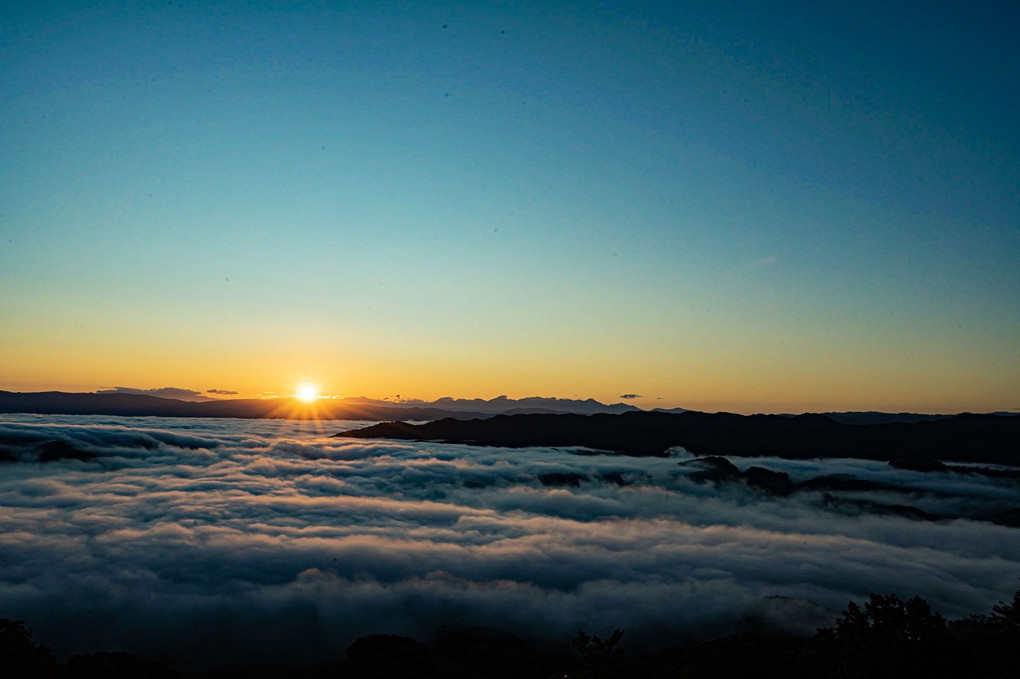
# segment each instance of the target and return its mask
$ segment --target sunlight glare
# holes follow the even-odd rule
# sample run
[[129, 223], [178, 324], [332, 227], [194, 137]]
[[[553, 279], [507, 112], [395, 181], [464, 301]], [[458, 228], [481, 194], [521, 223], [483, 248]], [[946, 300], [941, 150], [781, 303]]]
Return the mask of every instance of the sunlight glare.
[[318, 398], [318, 390], [316, 386], [312, 384], [304, 384], [299, 386], [297, 396], [300, 400], [309, 403]]

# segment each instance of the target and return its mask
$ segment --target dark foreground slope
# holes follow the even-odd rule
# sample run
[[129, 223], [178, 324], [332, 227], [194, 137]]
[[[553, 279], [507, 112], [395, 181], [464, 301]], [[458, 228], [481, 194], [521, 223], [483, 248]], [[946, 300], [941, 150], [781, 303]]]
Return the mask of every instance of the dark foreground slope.
[[555, 640], [525, 639], [504, 631], [477, 628], [436, 630], [429, 644], [407, 637], [384, 634], [363, 636], [347, 647], [341, 659], [338, 647], [334, 661], [322, 666], [256, 664], [241, 656], [229, 666], [181, 671], [173, 666], [172, 653], [164, 663], [120, 652], [101, 652], [77, 655], [59, 663], [50, 648], [36, 643], [24, 621], [0, 618], [0, 673], [6, 677], [78, 679], [297, 679], [544, 679], [550, 677], [633, 679], [652, 677], [685, 677], [689, 679], [801, 678], [868, 679], [1013, 678], [1020, 669], [1020, 595], [1018, 591], [1011, 601], [993, 606], [992, 613], [948, 621], [918, 596], [905, 601], [892, 594], [871, 594], [863, 607], [851, 601], [832, 626], [818, 629], [812, 637], [797, 637], [749, 618], [742, 620], [736, 634], [700, 644], [675, 643], [639, 652], [624, 631], [618, 629], [605, 639], [579, 631], [568, 650]]
[[886, 460], [924, 461], [932, 459], [1020, 465], [1020, 416], [964, 414], [932, 421], [859, 425], [842, 424], [823, 415], [780, 416], [776, 415], [741, 416], [732, 414], [633, 412], [616, 415], [506, 415], [485, 419], [464, 420], [446, 419], [415, 425], [392, 421], [335, 435], [340, 437], [427, 440], [506, 447], [577, 446], [632, 455], [664, 455], [670, 447], [680, 446], [697, 455], [778, 456], [790, 458], [847, 457]]

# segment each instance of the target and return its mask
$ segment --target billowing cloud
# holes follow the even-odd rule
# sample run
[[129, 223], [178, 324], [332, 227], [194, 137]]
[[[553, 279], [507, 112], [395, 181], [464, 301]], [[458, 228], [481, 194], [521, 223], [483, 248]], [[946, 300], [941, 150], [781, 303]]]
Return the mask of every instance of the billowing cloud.
[[[204, 396], [201, 392], [197, 391], [173, 387], [167, 387], [151, 389], [142, 389], [118, 386], [111, 389], [98, 390], [94, 393], [101, 394], [121, 394], [144, 395], [173, 399], [191, 401], [204, 401], [209, 400], [209, 397]], [[209, 392], [218, 393], [212, 390]]]
[[207, 393], [219, 395], [237, 395], [239, 392], [231, 390], [219, 389], [207, 389], [206, 392]]
[[[444, 624], [474, 624], [566, 641], [580, 628], [602, 633], [620, 626], [633, 640], [661, 633], [691, 638], [726, 634], [746, 614], [804, 633], [830, 621], [846, 603], [874, 591], [923, 596], [949, 616], [981, 611], [1013, 594], [1020, 571], [1020, 529], [969, 519], [922, 521], [869, 508], [907, 504], [941, 517], [1014, 508], [1016, 481], [959, 473], [923, 474], [867, 460], [733, 460], [739, 469], [762, 465], [801, 481], [823, 474], [849, 474], [876, 484], [866, 491], [807, 490], [780, 497], [740, 483], [698, 483], [690, 476], [698, 467], [680, 450], [671, 458], [630, 458], [555, 448], [507, 449], [328, 437], [357, 423], [4, 415], [0, 421], [0, 447], [9, 453], [0, 484], [0, 616], [29, 620], [39, 641], [66, 653], [116, 648], [159, 658], [217, 660], [243, 656], [281, 661], [336, 658], [354, 638], [377, 631], [422, 636]], [[39, 446], [52, 442], [89, 453], [88, 458], [37, 463]]]

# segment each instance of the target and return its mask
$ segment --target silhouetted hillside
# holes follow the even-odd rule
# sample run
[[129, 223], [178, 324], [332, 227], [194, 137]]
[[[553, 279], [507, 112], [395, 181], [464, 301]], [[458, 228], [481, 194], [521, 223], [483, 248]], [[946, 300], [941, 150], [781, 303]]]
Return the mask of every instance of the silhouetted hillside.
[[[848, 679], [927, 679], [968, 677], [1005, 679], [1020, 674], [1020, 591], [1009, 601], [993, 606], [991, 613], [948, 621], [919, 596], [904, 601], [894, 594], [872, 594], [863, 606], [850, 601], [831, 627], [820, 628], [812, 637], [799, 637], [747, 620], [737, 634], [705, 643], [668, 645], [643, 654], [627, 650], [625, 632], [618, 629], [605, 638], [579, 631], [567, 650], [560, 640], [526, 640], [499, 630], [459, 629], [438, 630], [429, 645], [404, 636], [374, 634], [356, 639], [330, 667], [252, 666], [242, 657], [231, 668], [196, 670], [186, 676], [206, 679], [225, 679], [244, 676], [249, 679], [301, 678], [376, 679], [432, 678], [437, 679], [509, 679], [561, 677], [580, 679], [644, 679], [648, 677], [682, 677], [688, 679], [803, 678]], [[50, 648], [35, 643], [25, 622], [0, 618], [0, 674], [6, 678], [119, 679], [175, 679], [185, 675], [167, 664], [119, 652], [103, 652], [76, 656], [59, 663]]]
[[822, 414], [844, 424], [853, 424], [857, 425], [868, 424], [905, 423], [914, 423], [922, 421], [929, 421], [943, 419], [954, 416], [943, 414], [891, 413], [887, 413], [872, 411], [859, 411], [857, 412], [826, 412]]
[[631, 412], [618, 415], [502, 415], [486, 419], [461, 420], [447, 419], [415, 425], [402, 422], [390, 422], [336, 434], [341, 437], [419, 440], [442, 440], [447, 442], [510, 447], [578, 446], [633, 455], [664, 455], [671, 447], [680, 446], [697, 455], [776, 456], [789, 458], [842, 457], [903, 461], [938, 459], [1020, 465], [1020, 417], [966, 414], [930, 421], [846, 425], [822, 415], [781, 416], [687, 413]]

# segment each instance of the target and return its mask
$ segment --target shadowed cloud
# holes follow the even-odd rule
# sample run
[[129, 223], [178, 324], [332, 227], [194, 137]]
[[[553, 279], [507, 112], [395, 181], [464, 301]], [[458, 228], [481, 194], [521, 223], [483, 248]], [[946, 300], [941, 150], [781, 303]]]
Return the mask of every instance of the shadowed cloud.
[[[548, 638], [569, 638], [580, 628], [610, 625], [650, 635], [655, 631], [700, 639], [729, 631], [748, 612], [796, 632], [829, 622], [845, 603], [875, 590], [920, 594], [949, 615], [969, 614], [1008, 596], [1020, 571], [1020, 530], [1008, 526], [965, 519], [926, 521], [869, 511], [870, 505], [911, 504], [934, 514], [989, 511], [1016, 503], [1016, 481], [954, 472], [928, 474], [867, 460], [731, 459], [736, 480], [706, 481], [683, 450], [670, 457], [634, 458], [555, 448], [482, 448], [441, 443], [329, 438], [314, 422], [45, 417], [25, 415], [0, 420], [0, 442], [10, 454], [0, 486], [0, 615], [30, 620], [40, 641], [64, 653], [112, 649], [212, 664], [243, 654], [279, 661], [325, 658], [359, 636], [373, 632], [420, 635], [443, 624], [483, 624]], [[741, 479], [755, 464], [785, 475], [796, 485], [823, 473], [846, 474], [881, 485], [866, 491], [802, 490], [779, 496]], [[89, 458], [40, 462], [34, 450], [48, 440], [89, 452]]]

